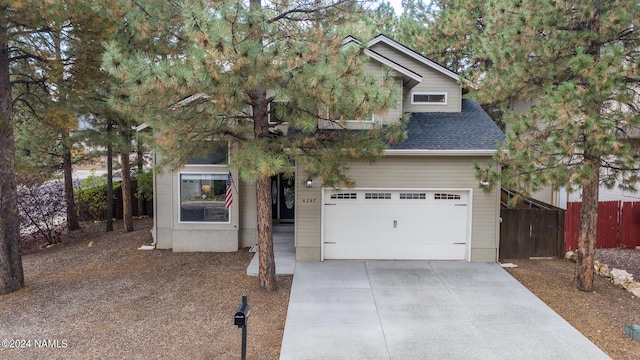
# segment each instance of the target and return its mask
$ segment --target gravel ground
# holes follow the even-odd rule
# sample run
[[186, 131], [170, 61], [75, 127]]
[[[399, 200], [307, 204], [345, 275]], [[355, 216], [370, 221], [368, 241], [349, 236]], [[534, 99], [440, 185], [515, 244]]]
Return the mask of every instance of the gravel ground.
[[596, 254], [597, 259], [603, 263], [608, 264], [611, 269], [616, 268], [625, 270], [632, 274], [636, 281], [640, 281], [640, 250], [636, 249], [597, 249]]
[[[85, 224], [82, 230], [64, 236], [62, 243], [46, 249], [35, 249], [23, 257], [27, 287], [18, 292], [0, 297], [0, 340], [11, 340], [10, 345], [19, 345], [23, 348], [0, 347], [0, 359], [240, 359], [241, 330], [234, 326], [232, 317], [244, 292], [252, 309], [249, 320], [247, 359], [277, 359], [279, 355], [292, 277], [278, 277], [278, 292], [268, 293], [260, 292], [257, 277], [246, 277], [246, 268], [253, 255], [245, 249], [235, 253], [175, 253], [163, 250], [147, 251], [135, 250], [141, 245], [150, 243], [152, 219], [140, 219], [135, 222], [136, 231], [128, 234], [119, 231], [103, 233], [104, 224]], [[509, 260], [519, 266], [508, 271], [535, 294], [614, 359], [640, 359], [640, 344], [622, 336], [625, 325], [640, 324], [640, 300], [602, 278], [596, 278], [594, 293], [576, 291], [572, 284], [574, 265], [570, 260]], [[640, 279], [640, 250], [598, 250], [598, 258], [612, 267], [625, 269]], [[116, 229], [121, 229], [121, 222], [116, 222]]]
[[[253, 255], [245, 249], [235, 253], [175, 253], [163, 250], [147, 251], [135, 250], [141, 245], [151, 243], [150, 231], [152, 219], [142, 219], [135, 222], [136, 231], [128, 234], [118, 231], [106, 234], [102, 231], [104, 224], [88, 225], [71, 236], [65, 235], [62, 243], [48, 249], [37, 250], [23, 257], [26, 287], [18, 292], [0, 297], [0, 340], [24, 340], [10, 344], [23, 347], [11, 349], [0, 347], [0, 359], [240, 359], [241, 330], [233, 325], [233, 317], [243, 293], [247, 294], [251, 312], [248, 323], [247, 359], [278, 359], [292, 277], [279, 277], [277, 293], [260, 292], [257, 277], [246, 277], [246, 268]], [[43, 340], [51, 347], [41, 347]], [[119, 230], [122, 225], [118, 221], [115, 226]]]

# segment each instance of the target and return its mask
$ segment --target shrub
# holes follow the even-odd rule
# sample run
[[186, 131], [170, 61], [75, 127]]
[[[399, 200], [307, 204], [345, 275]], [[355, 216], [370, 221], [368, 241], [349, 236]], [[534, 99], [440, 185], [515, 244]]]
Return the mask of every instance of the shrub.
[[[74, 190], [74, 194], [77, 206], [78, 215], [80, 219], [87, 220], [102, 220], [106, 219], [107, 198], [107, 178], [95, 176], [93, 173], [88, 178], [79, 185], [79, 187]], [[120, 183], [114, 183], [113, 185], [114, 191], [120, 187]]]
[[61, 225], [66, 221], [66, 205], [64, 197], [64, 184], [59, 181], [40, 182], [34, 181], [22, 185], [18, 191], [18, 204], [21, 236], [20, 243], [22, 248], [28, 248], [34, 245], [40, 239], [44, 240], [48, 245], [58, 242], [63, 228]]
[[136, 197], [141, 198], [148, 201], [153, 200], [153, 171], [143, 171], [137, 174], [137, 188]]

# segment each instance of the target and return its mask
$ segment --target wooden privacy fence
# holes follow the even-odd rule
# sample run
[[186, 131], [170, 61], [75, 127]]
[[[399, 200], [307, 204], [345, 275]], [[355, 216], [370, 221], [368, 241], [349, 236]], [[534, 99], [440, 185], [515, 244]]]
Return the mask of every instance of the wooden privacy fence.
[[[605, 201], [599, 202], [598, 211], [598, 228], [597, 233], [596, 248], [634, 248], [640, 245], [640, 202]], [[565, 217], [565, 239], [564, 252], [577, 249], [580, 219], [581, 202], [569, 202], [567, 206]]]
[[527, 198], [519, 198], [519, 202], [512, 205], [510, 199], [517, 195], [503, 188], [502, 193], [500, 214], [501, 218], [500, 233], [500, 244], [499, 259], [518, 259], [534, 257], [562, 257], [564, 244], [564, 221], [565, 217], [564, 210], [556, 207]]
[[500, 213], [502, 221], [500, 229], [500, 259], [518, 259], [534, 257], [561, 257], [563, 253], [563, 234], [564, 212], [562, 209], [507, 209], [503, 208]]

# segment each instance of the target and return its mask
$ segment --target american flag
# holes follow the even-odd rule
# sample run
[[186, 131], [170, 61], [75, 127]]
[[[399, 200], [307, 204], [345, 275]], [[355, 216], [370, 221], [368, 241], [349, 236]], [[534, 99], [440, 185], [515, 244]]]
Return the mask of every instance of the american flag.
[[230, 207], [233, 201], [232, 186], [233, 181], [231, 173], [229, 172], [227, 177], [226, 184], [226, 192], [225, 203], [225, 207], [228, 208]]

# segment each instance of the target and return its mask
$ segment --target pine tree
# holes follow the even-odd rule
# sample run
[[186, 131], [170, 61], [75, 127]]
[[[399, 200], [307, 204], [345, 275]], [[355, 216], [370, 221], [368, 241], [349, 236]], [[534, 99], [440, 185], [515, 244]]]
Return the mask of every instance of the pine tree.
[[[31, 46], [35, 38], [50, 39], [53, 32], [49, 22], [57, 19], [59, 14], [52, 4], [27, 1], [4, 1], [0, 3], [0, 294], [6, 294], [17, 290], [24, 286], [24, 277], [19, 242], [19, 219], [17, 203], [15, 141], [14, 127], [15, 104], [33, 110], [38, 108], [38, 95], [46, 94], [45, 79], [42, 75], [42, 68], [38, 65], [44, 65], [48, 55], [38, 47]], [[36, 8], [40, 8], [39, 13], [32, 10]], [[18, 89], [14, 94], [14, 87]]]
[[[77, 21], [74, 31], [77, 35], [73, 44], [79, 58], [75, 73], [77, 82], [76, 93], [81, 100], [77, 111], [84, 116], [91, 127], [81, 132], [89, 143], [106, 150], [107, 160], [107, 212], [106, 231], [113, 231], [113, 157], [114, 151], [120, 153], [123, 211], [123, 225], [126, 232], [133, 231], [133, 221], [129, 157], [131, 145], [131, 129], [136, 123], [130, 119], [114, 110], [107, 102], [113, 88], [118, 86], [116, 80], [100, 69], [104, 43], [116, 39], [122, 42], [136, 44], [136, 40], [131, 34], [127, 23], [121, 21], [125, 10], [117, 2], [105, 1], [91, 4], [86, 13], [91, 17]], [[142, 44], [138, 48], [145, 48]]]
[[[77, 0], [39, 2], [27, 0], [15, 1], [8, 0], [0, 3], [0, 195], [0, 294], [12, 292], [25, 285], [19, 248], [19, 226], [16, 199], [16, 171], [33, 171], [44, 177], [64, 168], [69, 230], [78, 228], [71, 181], [72, 149], [78, 141], [76, 129], [79, 116], [83, 114], [80, 99], [86, 99], [86, 88], [95, 88], [99, 82], [99, 71], [102, 40], [97, 35], [110, 33], [107, 27], [120, 22], [121, 17], [114, 21], [117, 12], [106, 6], [99, 7]], [[103, 17], [93, 16], [96, 9], [104, 9], [104, 13], [114, 15]]]
[[564, 1], [490, 1], [485, 4], [484, 30], [476, 46], [479, 55], [489, 60], [474, 73], [481, 90], [478, 95], [481, 101], [494, 101], [512, 98], [524, 100], [532, 104], [530, 109], [522, 113], [507, 113], [504, 118], [509, 126], [506, 142], [496, 158], [503, 165], [502, 176], [487, 169], [478, 169], [478, 176], [502, 180], [503, 186], [523, 191], [535, 191], [546, 185], [565, 186], [570, 190], [579, 188], [582, 193], [578, 253], [575, 276], [575, 286], [582, 291], [593, 291], [594, 257], [597, 228], [598, 190], [600, 185], [634, 188], [638, 181], [638, 154], [631, 144], [629, 134], [640, 125], [640, 106], [638, 65], [640, 61], [639, 23], [640, 8], [635, 1], [598, 1], [594, 0]]
[[5, 294], [13, 292], [24, 286], [24, 279], [19, 242], [19, 220], [17, 200], [17, 191], [15, 175], [14, 140], [13, 129], [13, 110], [10, 71], [11, 58], [13, 57], [10, 45], [10, 34], [12, 23], [10, 17], [8, 4], [3, 3], [0, 7], [0, 294]]
[[33, 86], [34, 81], [14, 85], [14, 89], [18, 90], [20, 100], [16, 109], [24, 129], [20, 129], [18, 141], [21, 150], [29, 155], [20, 157], [20, 168], [40, 173], [49, 172], [53, 174], [61, 170], [63, 174], [67, 214], [67, 226], [70, 231], [80, 228], [75, 205], [72, 172], [74, 163], [83, 159], [77, 156], [72, 156], [72, 151], [80, 145], [82, 132], [77, 131], [79, 119], [86, 116], [86, 104], [92, 102], [86, 98], [87, 90], [97, 87], [106, 78], [100, 74], [100, 54], [103, 49], [101, 43], [110, 32], [110, 23], [95, 15], [93, 8], [82, 1], [72, 0], [51, 2], [41, 11], [44, 16], [41, 20], [46, 33], [35, 36], [23, 36], [20, 42], [26, 52], [33, 55], [31, 61], [21, 61], [15, 68], [14, 73], [35, 74], [39, 75], [39, 86]]
[[[360, 47], [342, 49], [341, 24], [358, 19], [353, 17], [360, 8], [353, 2], [304, 1], [261, 4], [259, 0], [251, 0], [249, 6], [242, 2], [174, 1], [168, 5], [175, 16], [164, 27], [174, 38], [169, 43], [181, 53], [150, 55], [129, 51], [125, 45], [112, 43], [104, 59], [104, 68], [123, 83], [120, 95], [111, 101], [120, 110], [129, 112], [152, 126], [165, 153], [163, 165], [174, 169], [185, 163], [189, 156], [203, 151], [203, 144], [212, 140], [231, 140], [237, 149], [230, 165], [238, 169], [243, 179], [256, 182], [258, 217], [259, 278], [261, 289], [271, 291], [276, 289], [272, 234], [270, 194], [270, 176], [289, 171], [290, 163], [303, 164], [309, 175], [322, 177], [326, 186], [352, 183], [345, 174], [345, 159], [373, 160], [385, 146], [382, 135], [397, 139], [403, 137], [402, 125], [388, 129], [375, 128], [371, 131], [355, 132], [318, 131], [318, 125], [326, 120], [336, 128], [342, 128], [346, 119], [360, 118], [392, 108], [398, 98], [386, 74], [365, 74], [366, 59]], [[138, 6], [130, 18], [146, 18], [136, 28], [149, 30], [158, 24], [142, 2], [143, 12]], [[276, 107], [274, 116], [288, 123], [289, 136], [285, 136], [275, 125], [267, 122], [272, 101], [285, 105]]]

